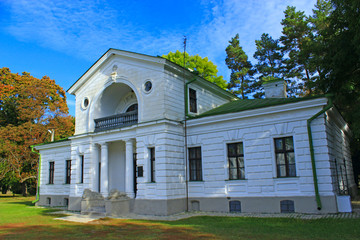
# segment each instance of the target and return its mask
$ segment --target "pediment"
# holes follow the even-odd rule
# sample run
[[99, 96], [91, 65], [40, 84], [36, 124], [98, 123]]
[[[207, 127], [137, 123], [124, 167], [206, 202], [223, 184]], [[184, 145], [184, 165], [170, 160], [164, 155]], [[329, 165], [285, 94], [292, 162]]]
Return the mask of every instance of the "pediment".
[[114, 63], [114, 60], [118, 60], [120, 62], [124, 64], [128, 63], [133, 65], [146, 67], [151, 66], [162, 66], [165, 64], [166, 60], [160, 57], [155, 57], [147, 55], [131, 52], [115, 49], [110, 48], [105, 54], [103, 54], [83, 75], [66, 91], [71, 94], [76, 95], [77, 91], [97, 72], [102, 69], [106, 72], [109, 77], [106, 84], [111, 84], [117, 80], [115, 79], [126, 79], [129, 77], [125, 75], [127, 74], [122, 74], [117, 63]]

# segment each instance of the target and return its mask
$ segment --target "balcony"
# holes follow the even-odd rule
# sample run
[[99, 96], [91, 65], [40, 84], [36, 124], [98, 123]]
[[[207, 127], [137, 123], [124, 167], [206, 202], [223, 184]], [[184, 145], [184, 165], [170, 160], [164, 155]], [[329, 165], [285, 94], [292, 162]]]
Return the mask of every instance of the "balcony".
[[138, 112], [136, 109], [135, 111], [131, 111], [126, 113], [119, 114], [101, 118], [95, 119], [94, 118], [95, 124], [95, 132], [98, 132], [107, 130], [120, 128], [133, 125], [137, 123], [138, 121]]

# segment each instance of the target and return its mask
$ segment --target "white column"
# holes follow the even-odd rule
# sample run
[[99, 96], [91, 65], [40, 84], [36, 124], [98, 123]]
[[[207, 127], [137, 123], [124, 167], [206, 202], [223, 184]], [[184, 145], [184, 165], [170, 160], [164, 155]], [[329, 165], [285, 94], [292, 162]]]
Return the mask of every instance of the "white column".
[[92, 165], [91, 170], [92, 168], [92, 175], [91, 173], [92, 183], [92, 191], [98, 192], [99, 188], [99, 183], [98, 179], [99, 173], [98, 165], [99, 161], [99, 145], [95, 143], [91, 145], [92, 149], [92, 162], [91, 160]]
[[128, 197], [133, 198], [134, 198], [135, 194], [134, 193], [134, 169], [133, 162], [133, 139], [129, 139], [127, 140], [126, 141], [126, 183], [126, 188], [125, 190]]
[[101, 146], [101, 179], [100, 188], [101, 194], [105, 197], [109, 196], [108, 195], [108, 186], [109, 182], [108, 173], [108, 144], [106, 143], [102, 143]]

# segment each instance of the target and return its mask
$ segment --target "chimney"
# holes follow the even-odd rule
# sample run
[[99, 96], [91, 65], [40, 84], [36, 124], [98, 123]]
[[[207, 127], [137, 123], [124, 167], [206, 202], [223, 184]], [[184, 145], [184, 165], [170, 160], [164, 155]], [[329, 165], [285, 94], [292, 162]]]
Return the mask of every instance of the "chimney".
[[265, 98], [287, 98], [286, 86], [286, 82], [284, 80], [280, 79], [276, 79], [274, 80], [268, 81], [263, 83], [263, 85], [265, 93]]
[[50, 130], [50, 128], [48, 131], [51, 135], [51, 142], [54, 142], [55, 130], [53, 129]]

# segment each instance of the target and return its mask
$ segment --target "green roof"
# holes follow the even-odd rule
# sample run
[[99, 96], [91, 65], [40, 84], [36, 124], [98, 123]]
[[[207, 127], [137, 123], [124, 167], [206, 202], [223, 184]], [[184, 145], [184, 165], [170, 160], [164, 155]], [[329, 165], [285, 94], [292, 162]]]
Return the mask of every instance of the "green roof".
[[54, 142], [44, 142], [39, 144], [33, 145], [35, 146], [39, 146], [51, 144], [61, 142], [70, 141], [69, 137], [68, 137], [66, 138], [65, 138], [53, 141]]
[[314, 96], [299, 98], [279, 98], [257, 99], [242, 99], [230, 102], [208, 111], [196, 116], [189, 118], [191, 119], [204, 117], [218, 115], [223, 114], [232, 113], [261, 108], [292, 103], [314, 99], [318, 98], [325, 97], [325, 95], [320, 95], [322, 96]]

